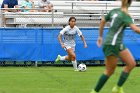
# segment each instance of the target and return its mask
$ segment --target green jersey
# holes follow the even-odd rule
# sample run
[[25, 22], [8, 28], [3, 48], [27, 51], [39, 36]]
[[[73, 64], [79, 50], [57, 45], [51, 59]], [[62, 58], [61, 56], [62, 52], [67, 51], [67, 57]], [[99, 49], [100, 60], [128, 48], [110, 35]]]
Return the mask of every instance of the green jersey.
[[110, 25], [109, 32], [108, 31], [107, 36], [105, 40], [104, 45], [113, 45], [122, 44], [122, 41], [124, 30], [127, 26], [130, 26], [128, 25], [133, 23], [132, 17], [131, 19], [130, 15], [127, 14], [120, 9], [122, 8], [116, 8], [118, 9], [114, 9], [109, 12], [105, 17], [106, 22], [107, 21], [110, 21]]

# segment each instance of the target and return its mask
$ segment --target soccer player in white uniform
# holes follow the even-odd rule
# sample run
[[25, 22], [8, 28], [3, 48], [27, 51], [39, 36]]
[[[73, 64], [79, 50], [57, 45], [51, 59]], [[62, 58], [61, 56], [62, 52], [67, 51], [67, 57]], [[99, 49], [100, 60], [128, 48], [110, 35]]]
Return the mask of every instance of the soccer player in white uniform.
[[[69, 21], [69, 25], [67, 26], [62, 30], [61, 29], [59, 36], [58, 34], [58, 39], [61, 45], [61, 47], [65, 49], [68, 54], [69, 55], [63, 56], [58, 55], [55, 61], [56, 62], [60, 61], [61, 59], [61, 61], [66, 60], [68, 60], [72, 62], [74, 69], [74, 71], [78, 71], [77, 66], [76, 56], [74, 50], [75, 52], [75, 46], [76, 46], [75, 42], [75, 38], [77, 34], [80, 36], [82, 41], [83, 41], [85, 49], [86, 47], [87, 49], [87, 45], [83, 35], [82, 34], [82, 33], [76, 25], [76, 18], [74, 17], [70, 17]], [[62, 40], [62, 34], [64, 37], [64, 43]]]

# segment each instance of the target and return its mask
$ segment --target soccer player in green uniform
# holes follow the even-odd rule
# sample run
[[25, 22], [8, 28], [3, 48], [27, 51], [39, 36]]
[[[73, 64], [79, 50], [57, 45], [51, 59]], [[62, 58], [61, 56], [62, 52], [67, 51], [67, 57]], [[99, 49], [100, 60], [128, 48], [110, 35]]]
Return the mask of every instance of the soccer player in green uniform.
[[107, 21], [110, 21], [110, 26], [109, 31], [107, 34], [107, 36], [103, 44], [103, 51], [106, 57], [105, 63], [106, 67], [105, 71], [104, 72], [100, 78], [96, 86], [90, 93], [98, 93], [102, 88], [111, 75], [113, 74], [117, 65], [118, 59], [118, 57], [120, 57], [122, 61], [126, 63], [126, 65], [123, 70], [118, 81], [118, 82], [114, 88], [113, 86], [112, 93], [124, 93], [122, 86], [126, 81], [129, 75], [129, 74], [132, 70], [135, 67], [136, 63], [132, 55], [128, 49], [125, 46], [122, 42], [123, 35], [124, 31], [124, 29], [128, 26], [133, 30], [138, 33], [140, 33], [140, 28], [139, 28], [134, 24], [132, 19], [128, 12], [128, 8], [131, 4], [132, 0], [122, 0], [122, 4], [121, 8], [117, 8], [112, 10], [103, 18], [101, 20], [99, 31], [99, 36], [97, 42], [98, 47], [101, 47], [102, 43], [103, 39], [102, 41], [103, 30], [105, 25]]

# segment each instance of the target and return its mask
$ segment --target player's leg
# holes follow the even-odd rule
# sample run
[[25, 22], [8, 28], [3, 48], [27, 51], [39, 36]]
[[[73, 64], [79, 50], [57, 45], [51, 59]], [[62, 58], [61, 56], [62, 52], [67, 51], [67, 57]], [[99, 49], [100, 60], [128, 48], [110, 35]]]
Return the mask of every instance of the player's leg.
[[55, 61], [56, 62], [64, 61], [67, 60], [71, 61], [69, 56], [68, 55], [64, 56], [58, 55]]
[[66, 46], [65, 49], [68, 54], [67, 56], [62, 56], [58, 55], [55, 61], [56, 62], [67, 60], [71, 61], [75, 70], [75, 71], [79, 71], [77, 69], [77, 65], [76, 56], [74, 52], [75, 48], [75, 46], [71, 47], [70, 46]]
[[71, 61], [68, 55], [64, 56], [58, 55], [55, 61], [55, 62], [68, 60]]
[[125, 64], [126, 62], [126, 66], [125, 66], [123, 71], [127, 73], [130, 73], [132, 69], [136, 66], [136, 63], [131, 53], [128, 49], [124, 49], [126, 50], [121, 51], [119, 55], [121, 59]]
[[65, 46], [64, 50], [69, 54], [64, 56], [58, 55], [57, 57], [55, 61], [55, 62], [64, 61], [66, 60], [71, 61], [71, 56], [70, 58], [69, 52], [73, 49], [69, 46]]
[[77, 65], [76, 56], [74, 52], [74, 49], [72, 48], [68, 48], [70, 49], [67, 49], [68, 56], [66, 58], [71, 61], [75, 70], [75, 71], [79, 71], [77, 69]]
[[[126, 63], [126, 67], [125, 65], [124, 69], [121, 74], [118, 82], [116, 87], [114, 87], [114, 90], [118, 88], [120, 88], [120, 90], [118, 90], [118, 93], [124, 93], [122, 87], [123, 85], [126, 81], [129, 75], [129, 74], [134, 67], [135, 67], [136, 63], [133, 57], [128, 49], [124, 49], [126, 50], [121, 51], [119, 55], [122, 60], [122, 61]], [[115, 91], [114, 93], [116, 93]]]
[[106, 57], [106, 64], [105, 62], [106, 68], [104, 72], [101, 76], [95, 88], [93, 88], [95, 89], [90, 92], [92, 93], [98, 93], [102, 88], [109, 78], [114, 72], [118, 61], [117, 57], [113, 56], [110, 56]]
[[63, 59], [71, 61], [73, 65], [75, 71], [79, 71], [77, 69], [77, 65], [76, 56], [74, 52], [75, 50], [75, 46], [65, 46], [65, 49], [68, 54], [67, 56], [62, 56], [61, 55], [60, 60]]

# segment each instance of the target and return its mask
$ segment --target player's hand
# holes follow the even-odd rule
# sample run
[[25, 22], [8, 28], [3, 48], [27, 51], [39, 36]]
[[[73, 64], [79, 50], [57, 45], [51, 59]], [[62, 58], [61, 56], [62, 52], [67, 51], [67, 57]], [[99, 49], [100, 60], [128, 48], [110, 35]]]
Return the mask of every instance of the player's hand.
[[60, 47], [65, 48], [65, 45], [63, 44], [60, 45], [62, 46]]
[[84, 48], [87, 48], [88, 47], [86, 43], [84, 44]]
[[98, 47], [101, 47], [102, 43], [102, 37], [98, 37], [97, 44]]

